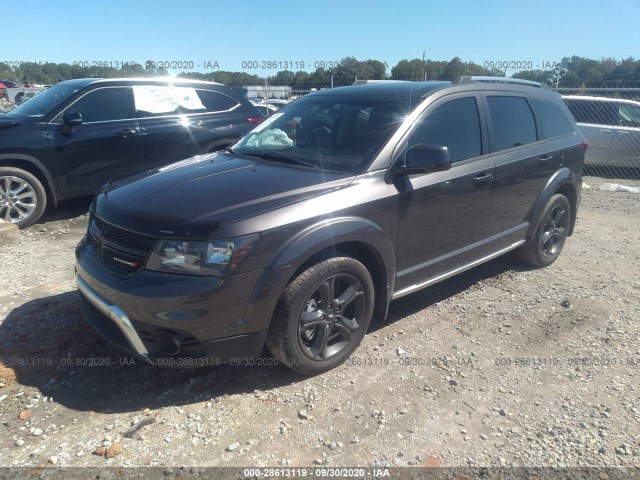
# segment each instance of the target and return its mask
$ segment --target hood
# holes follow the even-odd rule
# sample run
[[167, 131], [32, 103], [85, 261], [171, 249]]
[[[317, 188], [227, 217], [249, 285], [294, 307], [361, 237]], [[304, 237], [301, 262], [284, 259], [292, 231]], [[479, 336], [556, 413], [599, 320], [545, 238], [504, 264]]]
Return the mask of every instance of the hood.
[[109, 223], [128, 230], [156, 237], [207, 238], [219, 227], [346, 186], [353, 178], [352, 174], [325, 172], [221, 153], [194, 157], [129, 179], [106, 185], [96, 198], [94, 207], [98, 216]]

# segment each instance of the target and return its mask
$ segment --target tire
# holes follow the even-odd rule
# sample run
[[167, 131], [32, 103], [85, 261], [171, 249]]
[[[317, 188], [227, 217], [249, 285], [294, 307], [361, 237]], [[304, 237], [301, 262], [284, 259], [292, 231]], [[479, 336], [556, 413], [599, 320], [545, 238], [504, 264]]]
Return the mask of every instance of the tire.
[[313, 375], [325, 372], [343, 363], [360, 344], [369, 327], [373, 314], [375, 294], [371, 275], [363, 264], [351, 257], [335, 257], [318, 263], [304, 271], [290, 283], [283, 291], [268, 333], [266, 343], [268, 348], [277, 359], [298, 373]]
[[12, 222], [20, 228], [28, 227], [38, 221], [44, 212], [46, 205], [47, 199], [45, 190], [40, 181], [33, 175], [25, 170], [9, 167], [0, 167], [0, 218], [7, 222]]
[[560, 194], [556, 194], [550, 198], [544, 210], [538, 225], [534, 236], [529, 243], [519, 253], [519, 258], [526, 263], [530, 264], [537, 267], [545, 267], [553, 263], [559, 256], [567, 237], [569, 227], [571, 212], [571, 208], [569, 202], [565, 196]]

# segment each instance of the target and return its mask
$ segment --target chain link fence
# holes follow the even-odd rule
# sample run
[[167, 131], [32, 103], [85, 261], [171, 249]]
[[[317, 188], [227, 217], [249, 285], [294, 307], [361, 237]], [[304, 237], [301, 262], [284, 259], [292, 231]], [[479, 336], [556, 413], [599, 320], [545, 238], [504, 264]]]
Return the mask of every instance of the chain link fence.
[[589, 145], [585, 159], [584, 180], [584, 192], [611, 194], [626, 192], [637, 194], [631, 196], [640, 200], [640, 85], [629, 87], [595, 87], [557, 88], [556, 90], [561, 94], [579, 126], [587, 138]]

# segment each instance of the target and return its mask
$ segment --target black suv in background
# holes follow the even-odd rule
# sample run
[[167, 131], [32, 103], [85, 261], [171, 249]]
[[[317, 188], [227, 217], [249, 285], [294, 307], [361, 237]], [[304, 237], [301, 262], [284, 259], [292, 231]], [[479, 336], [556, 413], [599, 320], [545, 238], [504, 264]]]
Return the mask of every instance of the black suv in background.
[[573, 229], [580, 198], [581, 179], [586, 143], [559, 94], [530, 82], [472, 78], [455, 85], [445, 82], [395, 82], [355, 85], [310, 94], [279, 110], [226, 151], [193, 158], [104, 187], [92, 203], [87, 236], [77, 247], [77, 280], [84, 317], [101, 335], [121, 349], [159, 366], [205, 366], [233, 360], [246, 361], [260, 354], [265, 343], [278, 360], [304, 374], [317, 374], [339, 365], [358, 347], [373, 317], [384, 318], [391, 301], [514, 250], [526, 262], [541, 267], [553, 263]]
[[47, 204], [55, 206], [59, 200], [94, 194], [106, 182], [119, 179], [195, 155], [222, 149], [233, 143], [264, 117], [245, 97], [242, 91], [216, 83], [176, 79], [78, 79], [61, 82], [22, 104], [0, 118], [0, 218], [23, 227], [33, 224], [40, 218]]

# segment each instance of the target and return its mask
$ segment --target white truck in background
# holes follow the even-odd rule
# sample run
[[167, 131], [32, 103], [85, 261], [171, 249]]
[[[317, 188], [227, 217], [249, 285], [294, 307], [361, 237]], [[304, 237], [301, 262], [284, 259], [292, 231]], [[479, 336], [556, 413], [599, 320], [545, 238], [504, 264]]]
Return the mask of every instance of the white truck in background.
[[19, 104], [46, 89], [46, 87], [20, 87], [18, 88], [8, 88], [6, 89], [9, 102]]

